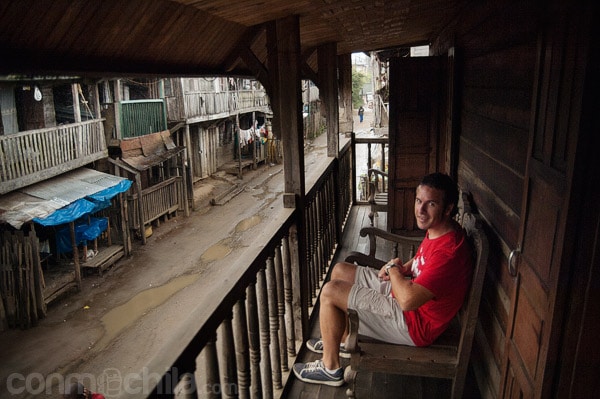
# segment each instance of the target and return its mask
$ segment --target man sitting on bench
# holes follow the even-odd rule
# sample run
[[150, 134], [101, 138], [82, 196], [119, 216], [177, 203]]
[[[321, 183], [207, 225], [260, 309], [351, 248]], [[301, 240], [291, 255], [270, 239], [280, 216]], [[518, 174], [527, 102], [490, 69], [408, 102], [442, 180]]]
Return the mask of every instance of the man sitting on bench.
[[341, 386], [344, 382], [339, 356], [350, 357], [344, 346], [347, 335], [347, 308], [355, 310], [360, 318], [359, 334], [390, 343], [417, 346], [428, 346], [445, 330], [462, 305], [471, 280], [473, 268], [472, 250], [461, 227], [453, 218], [457, 211], [458, 191], [456, 183], [446, 174], [434, 173], [424, 177], [417, 188], [414, 209], [418, 227], [426, 231], [426, 235], [414, 258], [403, 264], [397, 257], [378, 270], [343, 262], [336, 264], [332, 271], [330, 281], [323, 286], [320, 296], [320, 326], [322, 338], [314, 338], [307, 341], [307, 348], [323, 355], [322, 359], [314, 362], [294, 364], [293, 370], [297, 378], [305, 382]]

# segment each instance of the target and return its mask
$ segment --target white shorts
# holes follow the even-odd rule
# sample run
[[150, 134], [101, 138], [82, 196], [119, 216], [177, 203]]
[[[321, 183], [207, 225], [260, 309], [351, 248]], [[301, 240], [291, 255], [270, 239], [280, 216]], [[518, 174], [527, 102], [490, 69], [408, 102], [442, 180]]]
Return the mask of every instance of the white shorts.
[[355, 283], [352, 287], [349, 295], [347, 307], [356, 311], [360, 319], [359, 328], [359, 334], [390, 343], [415, 346], [409, 334], [403, 313], [398, 302], [391, 295], [391, 285], [389, 281], [383, 281], [378, 278], [378, 270], [367, 267], [358, 266], [356, 270]]

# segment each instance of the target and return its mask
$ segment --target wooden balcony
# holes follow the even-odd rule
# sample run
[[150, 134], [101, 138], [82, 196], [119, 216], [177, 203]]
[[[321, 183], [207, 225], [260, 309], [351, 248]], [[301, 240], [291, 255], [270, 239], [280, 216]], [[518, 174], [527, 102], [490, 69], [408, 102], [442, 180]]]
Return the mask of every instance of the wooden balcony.
[[235, 114], [255, 111], [270, 112], [270, 103], [265, 91], [263, 90], [243, 90], [216, 92], [212, 91], [189, 92], [184, 94], [182, 99], [177, 97], [166, 97], [167, 105], [168, 119], [171, 121], [181, 121], [185, 120], [188, 123], [195, 123], [222, 118]]
[[102, 119], [93, 120], [54, 127], [27, 131], [15, 134], [0, 136], [0, 194], [4, 194], [47, 179], [107, 157], [108, 155]]
[[[271, 224], [256, 238], [262, 245], [253, 245], [242, 255], [247, 261], [245, 268], [238, 262], [219, 271], [224, 280], [206, 292], [202, 306], [192, 310], [185, 325], [173, 333], [171, 339], [155, 356], [147, 366], [148, 373], [164, 376], [148, 397], [161, 397], [326, 398], [345, 398], [346, 387], [332, 387], [308, 384], [298, 381], [290, 370], [294, 362], [315, 360], [318, 355], [309, 352], [302, 346], [306, 338], [319, 335], [318, 316], [318, 294], [331, 266], [352, 250], [366, 251], [369, 239], [358, 235], [360, 228], [369, 225], [369, 205], [353, 205], [352, 174], [354, 170], [353, 145], [347, 143], [337, 159], [330, 160], [323, 173], [307, 177], [307, 193], [303, 210], [286, 208], [273, 214]], [[433, 398], [448, 396], [450, 382], [445, 380], [373, 374], [359, 375], [357, 394], [361, 397], [395, 398], [401, 395], [413, 398]], [[382, 228], [386, 222], [384, 214], [377, 221]], [[466, 387], [465, 397], [476, 397]]]

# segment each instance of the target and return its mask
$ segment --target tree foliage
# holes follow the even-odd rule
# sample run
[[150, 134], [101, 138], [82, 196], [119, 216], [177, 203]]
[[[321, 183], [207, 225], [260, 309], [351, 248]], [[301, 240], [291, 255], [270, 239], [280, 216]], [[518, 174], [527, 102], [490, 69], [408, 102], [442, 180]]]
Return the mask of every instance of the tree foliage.
[[365, 83], [369, 80], [367, 75], [353, 68], [352, 71], [352, 102], [353, 108], [358, 109], [363, 103], [363, 97], [361, 96], [363, 87]]

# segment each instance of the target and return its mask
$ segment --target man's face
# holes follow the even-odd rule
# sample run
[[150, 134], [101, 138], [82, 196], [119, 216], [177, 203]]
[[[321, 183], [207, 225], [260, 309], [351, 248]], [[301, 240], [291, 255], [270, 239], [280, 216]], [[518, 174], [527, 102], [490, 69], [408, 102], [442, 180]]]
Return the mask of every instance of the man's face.
[[437, 228], [444, 227], [451, 212], [452, 208], [451, 206], [444, 207], [444, 192], [440, 190], [424, 185], [419, 185], [416, 190], [415, 207], [415, 215], [418, 227], [423, 230], [436, 230]]

